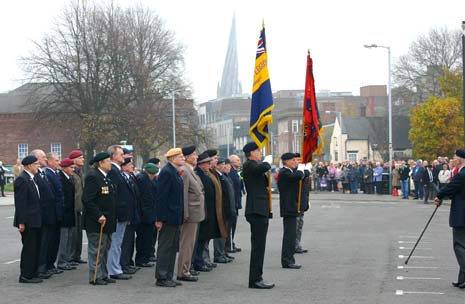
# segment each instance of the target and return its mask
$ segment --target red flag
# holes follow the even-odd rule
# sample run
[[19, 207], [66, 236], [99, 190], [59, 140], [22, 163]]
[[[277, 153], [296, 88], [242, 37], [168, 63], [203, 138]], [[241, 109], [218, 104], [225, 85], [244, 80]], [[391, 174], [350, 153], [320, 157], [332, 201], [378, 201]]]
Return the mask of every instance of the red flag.
[[305, 90], [303, 112], [303, 125], [302, 123], [303, 135], [302, 151], [301, 155], [303, 163], [311, 162], [314, 153], [321, 155], [324, 143], [321, 135], [323, 130], [321, 124], [318, 110], [316, 100], [313, 71], [313, 63], [309, 52], [307, 58], [307, 64]]

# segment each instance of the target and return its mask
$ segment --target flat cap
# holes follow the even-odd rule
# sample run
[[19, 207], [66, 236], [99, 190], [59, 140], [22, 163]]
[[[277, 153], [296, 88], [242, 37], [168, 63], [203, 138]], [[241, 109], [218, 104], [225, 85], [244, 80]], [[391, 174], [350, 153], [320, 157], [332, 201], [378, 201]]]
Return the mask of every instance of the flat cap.
[[36, 162], [38, 160], [35, 156], [31, 155], [26, 156], [21, 162], [23, 166], [26, 166]]
[[120, 165], [123, 166], [124, 166], [130, 163], [131, 163], [132, 159], [131, 157], [126, 157], [128, 158], [124, 158], [124, 160], [122, 164]]
[[182, 150], [179, 148], [173, 148], [169, 150], [168, 151], [165, 155], [166, 158], [167, 156], [167, 158], [175, 156], [180, 155], [182, 154]]
[[74, 165], [74, 161], [72, 159], [68, 158], [64, 158], [64, 159], [60, 161], [59, 165], [63, 168], [70, 167], [68, 166]]
[[160, 163], [160, 159], [159, 159], [155, 157], [150, 159], [146, 162], [148, 163], [151, 163], [156, 165]]
[[106, 152], [101, 152], [97, 154], [89, 161], [90, 165], [94, 165], [93, 164], [103, 160], [107, 158], [110, 158], [110, 155]]
[[292, 153], [288, 152], [281, 155], [281, 160], [284, 161], [292, 159], [296, 157], [295, 153]]
[[196, 149], [196, 146], [190, 146], [186, 147], [183, 147], [182, 150], [182, 154], [185, 156], [192, 154]]
[[211, 161], [211, 159], [208, 155], [208, 154], [204, 152], [205, 153], [203, 153], [198, 156], [197, 163], [198, 164], [209, 162]]
[[148, 163], [144, 166], [144, 170], [149, 173], [151, 174], [155, 174], [158, 173], [159, 169], [155, 164], [152, 163]]
[[218, 151], [213, 149], [210, 149], [203, 152], [205, 153], [210, 157], [216, 156], [218, 153]]
[[247, 153], [255, 150], [259, 148], [258, 147], [256, 143], [254, 142], [250, 142], [245, 145], [244, 145], [243, 149], [242, 149], [244, 153]]
[[463, 149], [457, 149], [455, 153], [457, 156], [465, 159], [465, 150]]
[[79, 157], [83, 155], [82, 151], [78, 150], [73, 150], [68, 156], [69, 159], [74, 159]]

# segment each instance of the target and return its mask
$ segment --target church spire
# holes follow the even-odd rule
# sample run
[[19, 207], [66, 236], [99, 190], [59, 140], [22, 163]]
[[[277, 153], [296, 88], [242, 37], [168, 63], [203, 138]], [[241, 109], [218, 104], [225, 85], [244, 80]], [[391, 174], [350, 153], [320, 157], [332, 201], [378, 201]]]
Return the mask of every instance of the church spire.
[[237, 41], [236, 40], [235, 14], [234, 13], [230, 33], [229, 42], [224, 65], [221, 83], [218, 90], [217, 96], [218, 98], [225, 97], [231, 97], [241, 95], [242, 93], [241, 83], [239, 82], [238, 71]]

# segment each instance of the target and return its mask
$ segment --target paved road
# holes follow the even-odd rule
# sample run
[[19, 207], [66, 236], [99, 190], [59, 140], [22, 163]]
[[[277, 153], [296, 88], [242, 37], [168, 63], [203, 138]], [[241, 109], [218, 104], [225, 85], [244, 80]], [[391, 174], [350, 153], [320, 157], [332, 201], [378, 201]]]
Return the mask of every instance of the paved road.
[[[310, 253], [296, 256], [297, 262], [304, 266], [299, 270], [280, 269], [280, 254], [282, 231], [282, 222], [277, 212], [271, 222], [268, 237], [264, 277], [278, 286], [269, 291], [246, 289], [250, 248], [248, 225], [242, 215], [238, 224], [237, 243], [244, 251], [235, 255], [236, 259], [232, 264], [220, 265], [211, 273], [201, 275], [198, 283], [186, 283], [181, 287], [170, 289], [154, 287], [154, 269], [142, 269], [132, 280], [102, 287], [90, 286], [87, 282], [87, 266], [81, 266], [76, 270], [52, 277], [44, 283], [35, 285], [18, 284], [20, 238], [12, 226], [13, 206], [0, 206], [0, 303], [87, 303], [91, 301], [102, 303], [268, 303], [465, 303], [465, 291], [452, 287], [449, 283], [456, 279], [457, 267], [451, 244], [451, 232], [448, 226], [448, 206], [441, 206], [413, 257], [406, 268], [400, 269], [407, 255], [435, 207], [416, 201], [404, 201], [387, 196], [349, 195], [320, 193], [311, 195], [312, 209], [305, 217], [303, 243]], [[274, 209], [278, 212], [278, 196], [274, 196]]]

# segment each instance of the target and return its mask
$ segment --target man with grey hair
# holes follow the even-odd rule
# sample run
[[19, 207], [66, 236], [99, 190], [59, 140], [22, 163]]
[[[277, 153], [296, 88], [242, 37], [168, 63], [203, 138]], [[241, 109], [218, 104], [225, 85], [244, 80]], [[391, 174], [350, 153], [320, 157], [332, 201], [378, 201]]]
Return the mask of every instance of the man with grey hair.
[[449, 222], [450, 227], [453, 229], [453, 247], [459, 266], [458, 280], [452, 283], [453, 286], [463, 289], [465, 288], [465, 168], [465, 149], [456, 150], [454, 158], [459, 172], [454, 177], [446, 186], [439, 191], [435, 200], [435, 206], [441, 206], [443, 198], [451, 198], [451, 204]]

